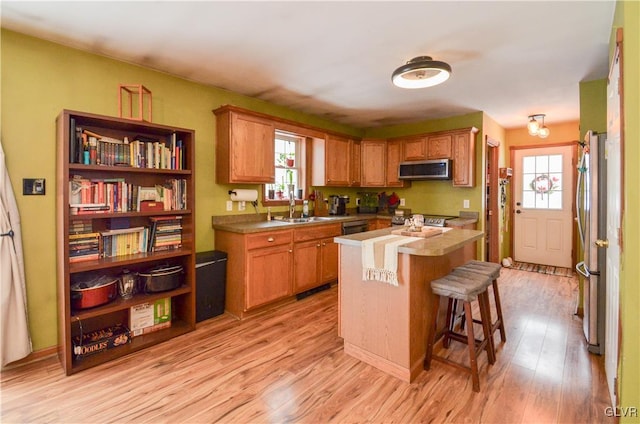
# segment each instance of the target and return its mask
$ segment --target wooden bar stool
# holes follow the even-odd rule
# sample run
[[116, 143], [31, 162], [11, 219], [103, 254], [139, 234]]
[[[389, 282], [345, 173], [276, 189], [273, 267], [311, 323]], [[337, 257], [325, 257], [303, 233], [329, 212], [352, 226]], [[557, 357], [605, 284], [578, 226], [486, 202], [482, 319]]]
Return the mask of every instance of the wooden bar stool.
[[464, 272], [480, 274], [491, 278], [491, 282], [495, 305], [496, 308], [497, 320], [491, 324], [491, 333], [492, 337], [496, 330], [499, 329], [502, 342], [506, 342], [506, 335], [498, 286], [498, 279], [500, 275], [501, 267], [500, 265], [495, 263], [472, 260], [459, 267], [455, 268], [453, 272]]
[[446, 324], [444, 331], [440, 337], [444, 337], [443, 346], [447, 348], [449, 339], [463, 343], [468, 346], [470, 364], [468, 367], [462, 364], [441, 356], [433, 354], [433, 348], [436, 341], [438, 309], [439, 302], [434, 304], [431, 313], [429, 324], [431, 328], [430, 335], [428, 340], [424, 364], [424, 369], [429, 370], [432, 359], [446, 363], [471, 374], [473, 389], [476, 393], [480, 391], [477, 358], [484, 349], [487, 353], [489, 364], [493, 364], [495, 360], [495, 355], [490, 335], [490, 317], [488, 313], [489, 304], [487, 288], [491, 283], [490, 277], [478, 278], [469, 278], [451, 273], [446, 276], [431, 282], [431, 287], [434, 294], [447, 297], [449, 301], [448, 305], [446, 322], [449, 323], [451, 319], [453, 300], [462, 300], [466, 320], [470, 323], [474, 322], [471, 306], [471, 302], [477, 299], [480, 307], [480, 321], [484, 336], [482, 340], [476, 340], [473, 325], [466, 325], [466, 334], [457, 333]]

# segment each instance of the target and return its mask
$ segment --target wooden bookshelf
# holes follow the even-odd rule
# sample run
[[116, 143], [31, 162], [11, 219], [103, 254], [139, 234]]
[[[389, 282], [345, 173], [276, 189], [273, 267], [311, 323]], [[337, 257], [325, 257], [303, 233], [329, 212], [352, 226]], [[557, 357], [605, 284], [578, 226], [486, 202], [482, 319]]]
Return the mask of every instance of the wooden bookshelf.
[[[57, 119], [57, 196], [56, 200], [57, 220], [58, 345], [59, 358], [67, 375], [89, 368], [167, 340], [195, 329], [195, 221], [194, 150], [195, 134], [193, 130], [63, 109]], [[150, 226], [152, 217], [166, 217], [172, 215], [181, 216], [181, 245], [166, 251], [144, 251], [107, 257], [101, 254], [99, 258], [70, 263], [70, 225], [78, 220], [95, 232], [105, 232], [114, 221], [125, 222], [128, 228]], [[117, 298], [107, 303], [90, 308], [72, 309], [71, 284], [90, 275], [105, 275], [116, 279], [125, 268], [131, 272], [145, 272], [157, 265], [182, 265], [184, 272], [181, 286], [169, 291], [152, 293], [136, 293], [131, 299]], [[180, 180], [178, 209], [146, 211], [140, 211], [133, 201], [122, 200], [123, 208], [93, 213], [76, 214], [70, 207], [72, 196], [69, 182], [75, 178], [96, 181], [120, 180], [132, 190], [122, 192], [132, 197], [136, 187], [168, 186], [167, 181]], [[151, 333], [133, 337], [129, 343], [78, 359], [74, 356], [72, 338], [80, 334], [118, 324], [128, 325], [130, 307], [144, 303], [151, 302], [164, 298], [171, 298], [172, 321], [170, 327]], [[119, 163], [112, 165], [100, 164], [100, 154], [106, 152], [92, 152], [90, 162], [86, 163], [82, 150], [87, 146], [83, 142], [78, 127], [98, 136], [98, 145], [123, 143], [117, 147], [119, 152], [127, 151], [125, 164], [119, 156]], [[137, 149], [141, 144], [145, 158], [155, 158], [146, 149], [155, 149], [164, 156], [156, 161], [162, 166], [141, 160]], [[125, 139], [130, 143], [140, 139], [135, 146], [127, 145]], [[112, 158], [104, 163], [113, 163]]]

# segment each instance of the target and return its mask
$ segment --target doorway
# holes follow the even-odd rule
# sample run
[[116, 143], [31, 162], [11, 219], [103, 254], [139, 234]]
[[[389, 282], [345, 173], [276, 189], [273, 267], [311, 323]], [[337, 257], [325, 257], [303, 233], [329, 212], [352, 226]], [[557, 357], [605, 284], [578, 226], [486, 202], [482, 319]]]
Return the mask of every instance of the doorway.
[[513, 220], [513, 256], [515, 261], [568, 268], [572, 268], [573, 240], [574, 183], [575, 143], [568, 143], [534, 147], [511, 148], [514, 171], [512, 193], [514, 215]]
[[499, 150], [500, 142], [491, 138], [486, 135], [486, 169], [485, 200], [486, 204], [485, 229], [485, 261], [490, 262], [499, 263], [500, 259], [499, 244], [499, 217], [500, 213], [499, 202], [499, 170], [498, 166], [499, 158]]

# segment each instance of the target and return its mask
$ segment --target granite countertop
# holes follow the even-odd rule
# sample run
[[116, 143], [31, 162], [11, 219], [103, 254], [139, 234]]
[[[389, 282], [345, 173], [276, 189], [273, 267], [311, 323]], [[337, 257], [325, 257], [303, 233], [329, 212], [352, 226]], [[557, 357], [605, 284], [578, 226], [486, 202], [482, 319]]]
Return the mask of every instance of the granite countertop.
[[456, 227], [460, 227], [471, 224], [474, 224], [478, 222], [478, 218], [470, 218], [460, 217], [458, 218], [448, 219], [446, 222], [448, 226]]
[[[455, 228], [450, 228], [441, 234], [419, 240], [403, 245], [398, 248], [398, 253], [403, 253], [420, 256], [442, 256], [458, 249], [471, 242], [484, 238], [484, 232], [476, 230], [471, 230]], [[391, 234], [392, 228], [387, 228], [378, 230], [335, 237], [334, 241], [339, 244], [350, 246], [361, 246], [362, 241], [372, 238]]]

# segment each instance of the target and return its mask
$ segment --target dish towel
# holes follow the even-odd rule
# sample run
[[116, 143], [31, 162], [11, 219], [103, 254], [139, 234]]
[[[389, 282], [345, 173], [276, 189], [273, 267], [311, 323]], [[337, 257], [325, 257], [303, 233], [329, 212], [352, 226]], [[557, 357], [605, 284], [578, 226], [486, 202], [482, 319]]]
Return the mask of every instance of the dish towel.
[[402, 245], [423, 239], [415, 237], [392, 235], [377, 237], [362, 241], [362, 255], [363, 281], [379, 281], [398, 286], [397, 270], [398, 258], [398, 247]]

